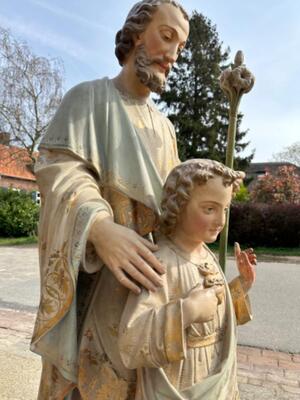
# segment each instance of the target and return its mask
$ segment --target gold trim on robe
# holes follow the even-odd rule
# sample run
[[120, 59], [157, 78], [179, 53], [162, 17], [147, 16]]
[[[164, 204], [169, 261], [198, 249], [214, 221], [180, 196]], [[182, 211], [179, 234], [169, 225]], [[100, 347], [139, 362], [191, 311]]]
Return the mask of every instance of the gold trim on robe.
[[250, 300], [248, 295], [244, 292], [240, 278], [236, 276], [236, 278], [232, 280], [229, 284], [232, 299], [235, 311], [237, 323], [238, 325], [242, 325], [248, 322], [252, 319], [252, 313]]

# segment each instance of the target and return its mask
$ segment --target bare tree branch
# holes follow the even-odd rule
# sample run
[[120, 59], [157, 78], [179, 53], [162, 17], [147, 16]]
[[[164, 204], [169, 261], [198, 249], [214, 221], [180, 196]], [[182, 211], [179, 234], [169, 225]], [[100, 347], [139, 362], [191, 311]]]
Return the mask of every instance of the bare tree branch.
[[295, 142], [289, 146], [285, 147], [282, 151], [272, 155], [274, 156], [272, 157], [274, 161], [281, 161], [290, 162], [300, 167], [300, 142]]
[[0, 27], [0, 131], [6, 132], [10, 134], [12, 143], [27, 149], [30, 158], [34, 161], [33, 154], [42, 136], [45, 132], [61, 100], [63, 91], [62, 84], [64, 72], [62, 62], [57, 59], [50, 59], [35, 55], [26, 43], [16, 40], [9, 31]]

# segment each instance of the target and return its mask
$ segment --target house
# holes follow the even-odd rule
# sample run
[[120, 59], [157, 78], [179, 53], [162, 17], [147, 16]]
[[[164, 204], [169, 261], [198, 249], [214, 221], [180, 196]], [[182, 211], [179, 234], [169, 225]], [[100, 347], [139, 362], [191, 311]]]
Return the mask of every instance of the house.
[[251, 163], [248, 167], [246, 171], [246, 181], [249, 182], [248, 187], [249, 190], [251, 190], [257, 180], [266, 175], [266, 173], [270, 173], [274, 175], [279, 167], [286, 166], [292, 166], [296, 167], [296, 171], [299, 175], [300, 177], [300, 167], [299, 167], [292, 163], [288, 162], [261, 162], [259, 163]]
[[30, 168], [32, 162], [26, 150], [26, 149], [13, 146], [9, 146], [6, 144], [0, 144], [0, 188], [10, 188], [18, 190], [33, 191], [37, 191], [38, 187], [36, 182], [36, 178], [34, 174]]

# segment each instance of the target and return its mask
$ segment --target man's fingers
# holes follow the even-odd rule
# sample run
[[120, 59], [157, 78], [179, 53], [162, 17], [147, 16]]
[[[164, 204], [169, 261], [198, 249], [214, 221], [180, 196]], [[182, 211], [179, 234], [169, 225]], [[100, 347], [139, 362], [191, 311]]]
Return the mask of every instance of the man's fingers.
[[141, 289], [129, 279], [121, 269], [122, 268], [118, 268], [113, 271], [115, 276], [120, 283], [120, 284], [124, 286], [133, 292], [138, 295], [139, 294], [141, 293]]
[[138, 250], [140, 255], [141, 255], [148, 265], [155, 269], [158, 273], [163, 274], [167, 273], [166, 272], [166, 269], [159, 261], [156, 257], [150, 250], [146, 248], [141, 246]]
[[[163, 281], [159, 274], [142, 258], [138, 256], [137, 256], [132, 259], [132, 263], [135, 267], [139, 269], [140, 272], [156, 286], [160, 287], [163, 285]], [[153, 254], [151, 252], [151, 256], [154, 257], [156, 261], [157, 261]]]
[[136, 266], [135, 266], [130, 263], [125, 263], [127, 264], [123, 265], [123, 270], [133, 279], [139, 283], [145, 288], [149, 290], [154, 291], [156, 290], [156, 287], [148, 277], [139, 271]]
[[141, 242], [149, 249], [152, 251], [154, 251], [158, 250], [158, 246], [150, 241], [142, 237], [140, 237]]

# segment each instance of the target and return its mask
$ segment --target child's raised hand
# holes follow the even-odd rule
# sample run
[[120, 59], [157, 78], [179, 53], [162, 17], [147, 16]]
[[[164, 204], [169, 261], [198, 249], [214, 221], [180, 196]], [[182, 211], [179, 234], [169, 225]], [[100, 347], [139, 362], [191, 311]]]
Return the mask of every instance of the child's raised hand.
[[239, 243], [235, 242], [234, 248], [235, 256], [243, 287], [246, 292], [250, 290], [255, 280], [256, 276], [255, 266], [257, 262], [256, 256], [252, 248], [247, 249], [243, 251], [241, 251]]

